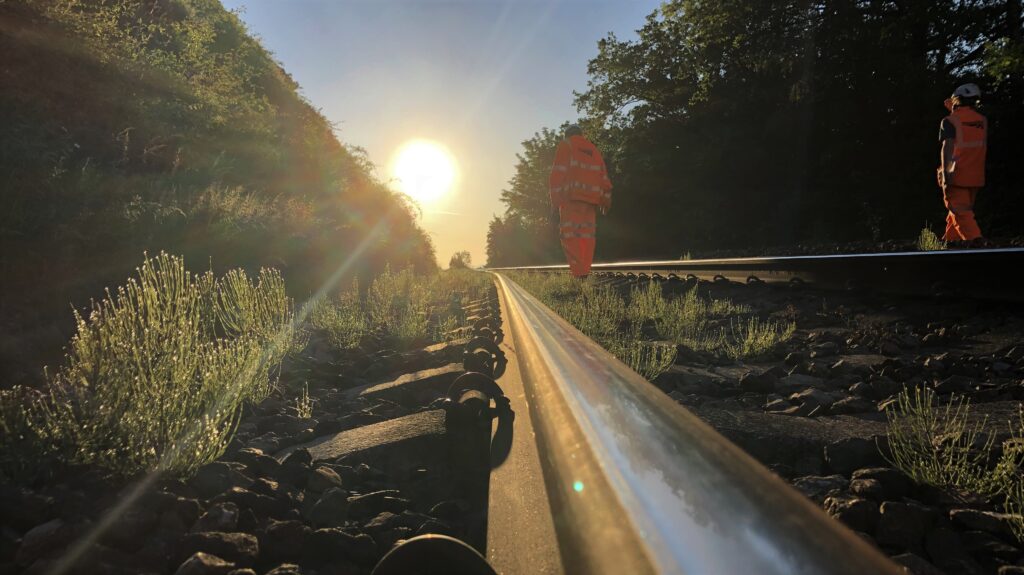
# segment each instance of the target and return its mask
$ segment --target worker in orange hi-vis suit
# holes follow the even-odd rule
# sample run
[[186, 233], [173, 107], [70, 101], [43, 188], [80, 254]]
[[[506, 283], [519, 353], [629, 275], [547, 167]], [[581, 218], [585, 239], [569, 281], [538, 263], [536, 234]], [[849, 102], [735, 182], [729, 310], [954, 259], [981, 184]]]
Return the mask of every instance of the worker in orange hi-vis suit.
[[959, 86], [945, 104], [951, 113], [942, 120], [940, 127], [941, 154], [940, 165], [937, 172], [939, 185], [942, 189], [945, 206], [948, 210], [944, 240], [950, 242], [969, 242], [973, 244], [983, 241], [981, 232], [976, 222], [973, 209], [977, 193], [985, 183], [985, 167], [987, 140], [987, 119], [975, 110], [981, 94], [977, 85], [970, 83]]
[[589, 274], [596, 244], [596, 210], [600, 209], [603, 215], [611, 206], [611, 185], [602, 156], [593, 143], [584, 136], [579, 126], [571, 124], [565, 131], [565, 137], [557, 148], [549, 179], [549, 190], [552, 209], [558, 209], [560, 222], [559, 227], [561, 244], [574, 277], [583, 278]]

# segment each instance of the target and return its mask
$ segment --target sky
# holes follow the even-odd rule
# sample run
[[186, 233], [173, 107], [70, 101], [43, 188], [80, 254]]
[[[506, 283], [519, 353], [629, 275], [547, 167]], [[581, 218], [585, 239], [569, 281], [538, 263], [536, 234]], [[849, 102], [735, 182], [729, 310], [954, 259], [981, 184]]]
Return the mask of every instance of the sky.
[[433, 239], [439, 263], [445, 266], [454, 252], [468, 249], [474, 265], [485, 264], [487, 222], [504, 212], [499, 196], [513, 174], [521, 143], [544, 127], [555, 128], [578, 117], [572, 92], [586, 89], [586, 63], [597, 54], [597, 42], [612, 31], [620, 40], [633, 39], [647, 16], [661, 4], [656, 0], [222, 0], [228, 9], [241, 11], [241, 19], [300, 85], [303, 95], [337, 127], [337, 135], [345, 144], [364, 147], [383, 181], [392, 180], [388, 163], [403, 143], [419, 138], [437, 141], [448, 149], [457, 164], [458, 176], [453, 190], [437, 201], [422, 205], [420, 224]]

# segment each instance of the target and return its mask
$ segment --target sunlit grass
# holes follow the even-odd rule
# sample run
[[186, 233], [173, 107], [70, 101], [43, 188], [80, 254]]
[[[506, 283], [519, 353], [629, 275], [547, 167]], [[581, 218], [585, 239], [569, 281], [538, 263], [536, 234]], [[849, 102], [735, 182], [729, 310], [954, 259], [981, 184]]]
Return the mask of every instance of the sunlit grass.
[[340, 292], [333, 298], [324, 298], [314, 303], [308, 319], [311, 325], [325, 334], [329, 343], [334, 347], [341, 349], [350, 349], [358, 347], [362, 339], [368, 332], [367, 320], [363, 311], [359, 295], [358, 282], [354, 282], [350, 290]]
[[926, 388], [901, 393], [896, 404], [888, 408], [886, 412], [889, 423], [888, 436], [892, 464], [917, 482], [948, 488], [956, 488], [982, 492], [988, 489], [985, 479], [985, 464], [992, 442], [991, 435], [979, 449], [978, 444], [984, 428], [984, 422], [969, 424], [968, 417], [970, 409], [968, 402], [962, 398], [951, 399], [944, 407], [937, 406], [935, 392]]
[[309, 393], [308, 383], [304, 383], [303, 388], [300, 394], [294, 401], [294, 407], [296, 416], [304, 419], [308, 419], [312, 417], [313, 409], [313, 401]]
[[1024, 543], [1024, 412], [1019, 413], [1017, 421], [1009, 423], [1009, 438], [1002, 442], [999, 457], [994, 466], [990, 464], [997, 431], [987, 418], [971, 422], [969, 402], [962, 397], [953, 397], [941, 407], [934, 391], [925, 388], [905, 391], [898, 396], [898, 401], [887, 409], [889, 452], [886, 456], [892, 465], [917, 482], [937, 487], [956, 494], [967, 493], [983, 497], [994, 503], [1001, 503], [1008, 516], [1011, 529], [1018, 540]]
[[920, 232], [917, 242], [917, 249], [920, 251], [938, 251], [946, 249], [946, 243], [942, 240], [926, 226]]
[[790, 338], [795, 331], [795, 323], [783, 323], [772, 320], [762, 320], [757, 317], [750, 317], [745, 322], [741, 320], [731, 323], [730, 336], [724, 338], [724, 348], [729, 356], [737, 359], [764, 355], [773, 350], [777, 344]]
[[432, 342], [444, 341], [465, 317], [462, 307], [465, 303], [483, 298], [492, 282], [487, 274], [464, 269], [453, 269], [430, 275], [418, 275], [407, 269], [397, 272], [387, 269], [371, 282], [365, 294], [361, 294], [358, 283], [353, 283], [350, 289], [318, 302], [310, 315], [310, 323], [314, 328], [326, 334], [331, 345], [341, 349], [354, 349], [368, 334], [380, 337], [388, 345], [402, 350]]
[[69, 463], [92, 464], [126, 476], [156, 469], [174, 474], [186, 474], [220, 455], [232, 437], [244, 402], [260, 402], [273, 390], [281, 360], [294, 346], [293, 310], [279, 273], [263, 269], [254, 280], [238, 269], [218, 279], [211, 272], [195, 276], [186, 270], [183, 259], [163, 254], [145, 260], [135, 277], [93, 306], [87, 318], [76, 313], [77, 332], [70, 343], [65, 364], [50, 375], [48, 392], [23, 407], [15, 418], [5, 405], [3, 428], [14, 427], [35, 446], [37, 454], [53, 453]]
[[795, 324], [764, 320], [754, 316], [750, 308], [725, 299], [711, 299], [700, 297], [695, 287], [677, 297], [665, 297], [661, 284], [652, 281], [632, 288], [624, 296], [617, 290], [589, 279], [585, 281], [574, 280], [569, 274], [510, 272], [510, 277], [540, 299], [557, 313], [642, 375], [652, 379], [672, 365], [676, 355], [676, 344], [717, 355], [737, 359], [752, 357], [768, 353], [794, 333]]

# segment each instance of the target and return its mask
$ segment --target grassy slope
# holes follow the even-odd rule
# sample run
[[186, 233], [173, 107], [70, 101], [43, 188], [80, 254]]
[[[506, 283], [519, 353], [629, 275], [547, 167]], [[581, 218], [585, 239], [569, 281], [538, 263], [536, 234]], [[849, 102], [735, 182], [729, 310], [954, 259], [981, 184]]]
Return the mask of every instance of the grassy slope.
[[27, 377], [42, 360], [51, 360], [71, 329], [69, 302], [81, 305], [102, 294], [103, 286], [120, 284], [141, 261], [143, 250], [184, 253], [193, 268], [275, 265], [284, 271], [293, 292], [300, 297], [316, 289], [371, 230], [376, 230], [362, 267], [433, 266], [432, 248], [404, 201], [373, 178], [363, 157], [338, 143], [331, 125], [298, 93], [298, 86], [248, 33], [237, 17], [214, 0], [23, 0], [0, 2], [0, 149], [0, 275], [0, 355], [2, 386]]

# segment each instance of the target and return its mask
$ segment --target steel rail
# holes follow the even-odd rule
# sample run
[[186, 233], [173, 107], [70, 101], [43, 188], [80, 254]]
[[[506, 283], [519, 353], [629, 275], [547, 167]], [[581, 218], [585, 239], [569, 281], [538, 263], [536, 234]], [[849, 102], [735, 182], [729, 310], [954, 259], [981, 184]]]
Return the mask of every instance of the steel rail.
[[[805, 283], [828, 289], [869, 289], [884, 293], [911, 295], [964, 295], [976, 299], [1024, 301], [1024, 288], [1013, 279], [1019, 269], [1024, 269], [1024, 248], [1007, 248], [1003, 249], [937, 251], [723, 259], [630, 261], [593, 264], [592, 271], [672, 276], [693, 276], [703, 279], [710, 279], [720, 276], [730, 280], [746, 282], [753, 278], [765, 282]], [[567, 265], [495, 268], [491, 271], [518, 270], [556, 271], [569, 269]]]
[[851, 574], [902, 572], [882, 554], [825, 513], [699, 419], [665, 395], [499, 272], [496, 277], [516, 348], [563, 567], [566, 573]]

